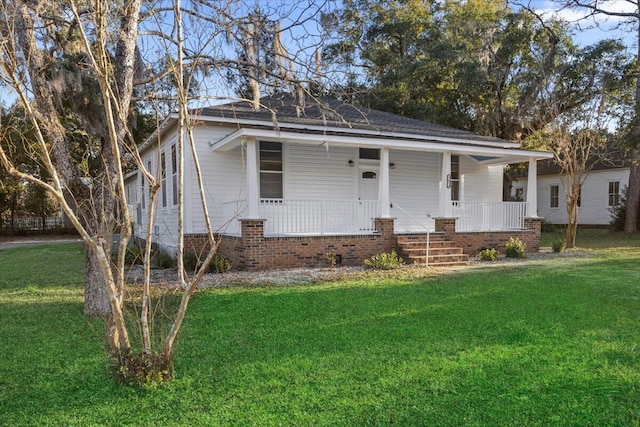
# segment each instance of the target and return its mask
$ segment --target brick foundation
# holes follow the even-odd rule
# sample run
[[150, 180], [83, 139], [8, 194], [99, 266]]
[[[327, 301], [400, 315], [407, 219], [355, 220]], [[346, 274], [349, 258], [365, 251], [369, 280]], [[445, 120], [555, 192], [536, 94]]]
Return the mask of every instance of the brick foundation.
[[[396, 250], [397, 244], [393, 218], [376, 218], [375, 223], [377, 233], [365, 235], [264, 237], [264, 219], [241, 220], [242, 236], [217, 236], [220, 244], [220, 250], [236, 270], [261, 270], [277, 268], [316, 267], [327, 267], [327, 254], [332, 253], [341, 259], [341, 265], [362, 265], [364, 260], [375, 254]], [[497, 232], [467, 232], [459, 233], [455, 231], [456, 218], [436, 218], [436, 231], [444, 233], [447, 239], [452, 241], [468, 255], [474, 256], [483, 248], [494, 248], [504, 253], [504, 246], [511, 237], [518, 238], [525, 243], [527, 252], [539, 251], [541, 218], [525, 218], [525, 230], [520, 230]], [[185, 250], [199, 250], [208, 247], [208, 240], [205, 234], [185, 235]]]
[[521, 230], [498, 231], [484, 232], [455, 232], [455, 225], [456, 218], [435, 218], [435, 228], [437, 232], [443, 232], [448, 240], [452, 241], [459, 247], [463, 249], [465, 253], [471, 256], [476, 256], [483, 248], [492, 248], [496, 249], [501, 253], [505, 253], [505, 246], [511, 237], [520, 239], [525, 244], [527, 252], [535, 252], [539, 251], [540, 244], [541, 218], [525, 218], [524, 223], [525, 229]]
[[[339, 257], [342, 265], [362, 265], [365, 259], [377, 253], [388, 252], [395, 249], [394, 218], [377, 218], [375, 222], [377, 233], [365, 235], [270, 237], [264, 237], [264, 219], [241, 220], [241, 226], [242, 236], [238, 237], [222, 235], [218, 237], [220, 241], [220, 250], [231, 263], [234, 269], [243, 270], [261, 270], [277, 268], [316, 267], [322, 267], [327, 266], [327, 254], [331, 253]], [[199, 248], [208, 247], [208, 242], [205, 235], [185, 235], [185, 248]]]

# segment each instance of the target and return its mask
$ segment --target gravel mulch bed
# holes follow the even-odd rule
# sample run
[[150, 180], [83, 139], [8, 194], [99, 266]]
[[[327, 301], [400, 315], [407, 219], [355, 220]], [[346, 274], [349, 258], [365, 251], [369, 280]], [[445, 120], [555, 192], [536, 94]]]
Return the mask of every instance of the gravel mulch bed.
[[[216, 288], [243, 287], [307, 285], [349, 280], [405, 280], [432, 277], [466, 269], [470, 267], [488, 267], [504, 265], [506, 263], [522, 263], [530, 261], [559, 258], [582, 258], [592, 256], [592, 252], [581, 250], [568, 250], [558, 253], [554, 253], [549, 250], [543, 250], [537, 253], [529, 253], [525, 259], [510, 259], [503, 256], [496, 262], [489, 262], [481, 261], [477, 258], [472, 258], [467, 265], [451, 267], [438, 267], [426, 268], [418, 265], [406, 266], [396, 270], [382, 271], [369, 269], [363, 266], [328, 268], [307, 268], [277, 269], [253, 272], [239, 271], [233, 271], [223, 274], [208, 274], [204, 276], [199, 289]], [[177, 271], [173, 268], [164, 270], [151, 270], [151, 283], [172, 288], [176, 286]], [[128, 282], [136, 283], [143, 279], [143, 271], [141, 266], [134, 266], [128, 273]]]

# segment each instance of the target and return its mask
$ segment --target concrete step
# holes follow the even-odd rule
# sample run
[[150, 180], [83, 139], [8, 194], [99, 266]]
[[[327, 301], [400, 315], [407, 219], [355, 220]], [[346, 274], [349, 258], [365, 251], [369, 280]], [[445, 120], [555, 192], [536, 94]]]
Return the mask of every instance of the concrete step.
[[[444, 255], [453, 255], [464, 254], [463, 248], [449, 246], [447, 247], [429, 247], [429, 256]], [[407, 257], [414, 256], [424, 256], [426, 253], [426, 247], [421, 247], [415, 248], [411, 247], [407, 248], [406, 247], [401, 250]]]
[[[468, 264], [469, 260], [469, 256], [465, 254], [455, 254], [451, 255], [441, 255], [429, 256], [429, 266], [445, 266], [464, 265]], [[412, 256], [408, 258], [405, 262], [418, 264], [423, 265], [425, 264], [426, 256]]]
[[[398, 246], [405, 250], [418, 249], [425, 250], [427, 243], [426, 241], [412, 241], [410, 242], [402, 243], [398, 242]], [[439, 241], [430, 241], [429, 244], [430, 249], [443, 248], [455, 247], [455, 244], [453, 242], [445, 240], [441, 240]]]
[[427, 237], [429, 237], [429, 266], [445, 266], [464, 265], [469, 262], [469, 256], [465, 254], [462, 248], [456, 247], [454, 243], [450, 241], [441, 233], [433, 233], [428, 236], [424, 234], [397, 235], [398, 250], [399, 254], [404, 258], [407, 263], [425, 264], [426, 256]]
[[[411, 234], [405, 235], [399, 234], [401, 235], [396, 235], [397, 240], [399, 244], [402, 244], [410, 242], [427, 242], [427, 234]], [[433, 233], [429, 235], [429, 241], [433, 242], [446, 240], [445, 234], [441, 233]]]

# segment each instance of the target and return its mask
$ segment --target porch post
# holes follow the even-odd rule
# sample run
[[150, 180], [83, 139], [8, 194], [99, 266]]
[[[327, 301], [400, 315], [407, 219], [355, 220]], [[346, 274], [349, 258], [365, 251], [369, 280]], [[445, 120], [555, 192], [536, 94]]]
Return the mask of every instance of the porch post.
[[526, 200], [528, 204], [528, 211], [527, 216], [532, 218], [538, 217], [537, 212], [537, 159], [530, 159], [529, 162], [528, 174], [527, 187], [527, 195]]
[[442, 162], [440, 188], [440, 216], [446, 218], [452, 216], [451, 183], [451, 153], [447, 151], [442, 153]]
[[382, 147], [380, 151], [380, 177], [378, 191], [378, 199], [381, 205], [380, 216], [382, 218], [390, 218], [390, 206], [389, 183], [389, 147]]
[[246, 186], [247, 208], [247, 213], [245, 218], [252, 219], [256, 219], [260, 217], [259, 208], [259, 189], [258, 166], [258, 145], [256, 142], [255, 138], [246, 138]]

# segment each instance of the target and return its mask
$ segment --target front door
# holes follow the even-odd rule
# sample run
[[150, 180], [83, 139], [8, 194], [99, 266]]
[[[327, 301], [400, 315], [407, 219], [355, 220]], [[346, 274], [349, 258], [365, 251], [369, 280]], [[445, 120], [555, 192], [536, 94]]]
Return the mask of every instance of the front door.
[[374, 230], [374, 219], [376, 215], [376, 210], [374, 201], [378, 201], [378, 193], [379, 171], [377, 167], [366, 166], [359, 169], [359, 208], [356, 217], [358, 221], [358, 229], [364, 232], [370, 232]]
[[378, 168], [366, 167], [360, 169], [359, 186], [359, 200], [378, 200]]

